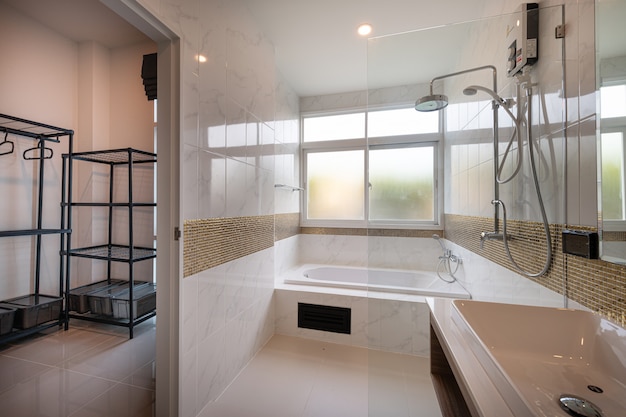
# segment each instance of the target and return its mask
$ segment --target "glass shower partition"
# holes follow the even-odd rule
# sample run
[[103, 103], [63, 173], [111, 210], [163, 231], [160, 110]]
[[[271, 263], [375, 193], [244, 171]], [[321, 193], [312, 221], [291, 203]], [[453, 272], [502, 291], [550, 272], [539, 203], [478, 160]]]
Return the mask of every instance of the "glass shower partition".
[[[430, 113], [430, 122], [418, 121], [413, 123], [436, 123], [436, 132], [405, 133], [402, 126], [394, 126], [398, 133], [383, 140], [369, 132], [367, 165], [370, 177], [366, 180], [369, 205], [368, 253], [369, 277], [367, 338], [369, 345], [369, 416], [384, 415], [393, 402], [393, 409], [403, 408], [406, 416], [435, 415], [437, 406], [431, 382], [422, 378], [428, 372], [430, 347], [429, 310], [425, 300], [429, 295], [442, 296], [440, 289], [461, 285], [474, 299], [523, 301], [518, 297], [539, 297], [539, 286], [547, 287], [556, 295], [565, 291], [561, 253], [554, 251], [551, 273], [544, 281], [520, 277], [500, 279], [485, 273], [494, 262], [514, 273], [500, 241], [488, 242], [488, 251], [481, 250], [480, 232], [502, 227], [502, 212], [491, 203], [495, 198], [507, 202], [508, 220], [516, 224], [536, 227], [541, 220], [531, 181], [531, 169], [528, 154], [528, 138], [524, 135], [521, 148], [513, 141], [502, 169], [502, 178], [513, 172], [519, 154], [522, 164], [518, 175], [505, 184], [497, 184], [495, 177], [516, 127], [512, 119], [499, 107], [493, 110], [494, 97], [480, 90], [475, 95], [464, 95], [464, 88], [474, 85], [487, 88], [508, 101], [512, 114], [530, 123], [540, 186], [550, 224], [565, 223], [566, 95], [564, 79], [564, 40], [558, 35], [564, 24], [564, 6], [551, 6], [538, 9], [538, 41], [520, 54], [517, 35], [520, 12], [411, 32], [370, 38], [368, 42], [368, 112], [390, 109], [413, 111], [417, 99], [427, 95], [445, 96], [447, 108]], [[382, 175], [374, 153], [382, 148], [401, 149], [408, 144], [419, 146], [433, 145], [432, 165], [433, 189], [431, 194], [420, 190], [414, 195], [394, 178], [393, 172], [412, 162], [406, 162], [407, 151], [392, 155], [398, 166], [390, 165], [386, 181], [373, 181]], [[381, 269], [430, 272], [430, 280], [405, 284], [411, 286], [425, 286], [423, 296], [413, 288], [408, 293], [375, 290]], [[405, 198], [431, 198], [432, 216], [412, 216], [401, 211], [379, 211], [380, 201], [386, 198], [401, 200], [397, 193], [406, 192]], [[533, 258], [512, 244], [511, 251], [523, 266], [533, 267]], [[530, 65], [516, 77], [506, 75], [520, 58], [527, 59]], [[531, 85], [531, 95], [518, 95], [518, 78]], [[405, 393], [390, 390], [389, 379], [403, 382]], [[536, 253], [546, 253], [545, 243], [536, 238]], [[451, 298], [462, 297], [463, 290], [450, 293]], [[416, 159], [412, 165], [424, 166], [424, 160]], [[388, 356], [387, 351], [406, 356]]]

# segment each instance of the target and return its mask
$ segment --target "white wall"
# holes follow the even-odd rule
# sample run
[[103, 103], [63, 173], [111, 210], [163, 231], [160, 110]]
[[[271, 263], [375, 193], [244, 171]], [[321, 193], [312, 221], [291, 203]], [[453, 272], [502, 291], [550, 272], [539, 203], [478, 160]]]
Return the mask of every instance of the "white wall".
[[[258, 216], [297, 212], [299, 208], [299, 196], [281, 194], [274, 188], [275, 178], [290, 184], [298, 184], [298, 99], [275, 69], [273, 46], [259, 30], [245, 7], [240, 1], [224, 0], [205, 1], [189, 0], [185, 1], [139, 1], [182, 36], [181, 43], [181, 126], [182, 158], [181, 209], [183, 220], [229, 217]], [[181, 279], [180, 367], [179, 416], [201, 416], [274, 332], [273, 289], [274, 250], [271, 248]], [[207, 62], [198, 62], [197, 55], [206, 56]]]
[[[0, 2], [0, 21], [3, 35], [0, 40], [0, 49], [7, 58], [0, 69], [0, 112], [27, 119], [75, 130], [74, 151], [109, 149], [112, 145], [137, 146], [152, 150], [153, 135], [152, 120], [152, 107], [143, 94], [141, 80], [141, 53], [156, 50], [156, 45], [150, 42], [118, 50], [111, 50], [94, 42], [77, 43], [51, 30]], [[13, 198], [1, 200], [0, 207], [6, 215], [0, 216], [0, 230], [34, 228], [33, 205], [36, 194], [32, 179], [38, 173], [33, 163], [22, 160], [22, 151], [34, 145], [34, 141], [21, 139], [16, 141], [16, 151], [11, 155], [0, 156], [0, 192]], [[6, 277], [0, 283], [0, 300], [31, 292], [33, 238], [0, 239], [0, 262], [7, 266]], [[44, 228], [59, 228], [60, 219], [61, 154], [68, 151], [66, 140], [54, 148], [54, 158], [46, 162], [44, 201]], [[74, 216], [73, 234], [77, 244], [90, 244], [95, 241], [101, 241], [106, 229], [104, 212], [86, 209]], [[101, 171], [87, 167], [76, 169], [75, 196], [87, 200], [105, 201], [108, 195], [108, 185]], [[42, 292], [56, 293], [58, 289], [59, 257], [59, 237], [55, 235], [43, 237]], [[92, 261], [72, 259], [73, 287], [103, 278], [104, 265]], [[110, 133], [121, 125], [128, 135], [114, 135]], [[150, 227], [147, 231], [151, 243], [152, 233], [150, 212]], [[152, 186], [142, 188], [152, 195]]]
[[[6, 114], [70, 129], [76, 126], [77, 66], [77, 45], [27, 18], [0, 2], [0, 25], [3, 34], [0, 38], [0, 50], [4, 56], [0, 71], [0, 113]], [[0, 200], [0, 230], [29, 229], [37, 227], [32, 212], [36, 206], [37, 191], [34, 185], [33, 178], [38, 172], [34, 161], [25, 161], [22, 157], [23, 151], [36, 145], [34, 140], [10, 138], [15, 142], [14, 154], [0, 156], [0, 193], [5, 197]], [[31, 262], [34, 250], [32, 237], [0, 238], [0, 264], [4, 266], [0, 284], [0, 300], [27, 294], [34, 290], [31, 279], [34, 273]], [[67, 149], [64, 143], [57, 145], [50, 144], [55, 154], [53, 159], [46, 161], [44, 195], [44, 227], [58, 228], [60, 219], [61, 154]], [[53, 235], [43, 237], [42, 293], [58, 294], [59, 236]]]
[[136, 149], [152, 152], [154, 147], [153, 128], [153, 101], [148, 101], [142, 84], [141, 73], [143, 55], [156, 52], [156, 45], [152, 41], [114, 49], [110, 53], [110, 74], [112, 82], [110, 92], [110, 119], [109, 128], [111, 133], [109, 143], [111, 149], [132, 147]]

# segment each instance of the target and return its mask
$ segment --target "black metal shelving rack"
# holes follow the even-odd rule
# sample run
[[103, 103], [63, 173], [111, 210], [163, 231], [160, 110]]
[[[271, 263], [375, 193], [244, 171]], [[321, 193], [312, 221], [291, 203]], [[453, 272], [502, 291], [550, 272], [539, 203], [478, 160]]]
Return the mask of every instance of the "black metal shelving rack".
[[[68, 138], [68, 154], [72, 155], [74, 131], [0, 113], [0, 132], [6, 141], [9, 135], [33, 140], [37, 142], [36, 146], [25, 151], [23, 155], [24, 159], [31, 160], [37, 165], [38, 173], [36, 182], [37, 186], [37, 201], [34, 214], [36, 227], [32, 229], [0, 231], [0, 238], [23, 236], [31, 236], [35, 237], [34, 274], [32, 278], [34, 282], [34, 297], [39, 296], [40, 288], [42, 235], [60, 235], [60, 248], [63, 248], [66, 242], [66, 238], [71, 232], [70, 226], [66, 223], [62, 214], [59, 228], [43, 228], [45, 161], [53, 157], [53, 152], [47, 147], [45, 143], [61, 143], [61, 138]], [[66, 323], [66, 319], [62, 314], [58, 319], [37, 325], [33, 327], [21, 330], [14, 329], [9, 333], [0, 337], [0, 344], [21, 338], [55, 326], [60, 326]], [[59, 275], [59, 297], [64, 297], [64, 265], [61, 260]], [[27, 151], [37, 151], [32, 155], [28, 155]], [[63, 186], [60, 194], [64, 194]]]
[[[133, 208], [138, 207], [157, 207], [155, 202], [135, 202], [133, 198], [133, 166], [137, 164], [156, 164], [156, 154], [129, 148], [119, 149], [73, 153], [63, 155], [63, 184], [67, 186], [67, 191], [61, 204], [65, 207], [64, 214], [68, 225], [72, 225], [72, 208], [79, 207], [108, 207], [108, 232], [107, 243], [95, 246], [76, 248], [72, 248], [71, 233], [68, 237], [64, 253], [66, 257], [65, 276], [65, 285], [69, 292], [71, 287], [70, 276], [70, 257], [79, 257], [92, 259], [103, 260], [107, 262], [107, 281], [111, 283], [111, 262], [127, 263], [129, 268], [129, 319], [117, 318], [89, 313], [73, 313], [69, 311], [69, 303], [65, 303], [65, 314], [68, 322], [72, 318], [128, 327], [129, 331], [129, 338], [133, 338], [134, 326], [155, 316], [156, 310], [151, 311], [139, 317], [134, 318], [134, 288], [135, 278], [134, 267], [135, 263], [152, 259], [156, 257], [156, 248], [134, 246], [133, 232]], [[109, 193], [108, 202], [74, 202], [72, 199], [73, 161], [84, 161], [109, 166]], [[128, 208], [128, 244], [121, 245], [113, 243], [114, 208]], [[120, 202], [114, 201], [114, 194], [115, 172], [117, 167], [126, 167], [128, 171], [128, 197], [126, 201]]]

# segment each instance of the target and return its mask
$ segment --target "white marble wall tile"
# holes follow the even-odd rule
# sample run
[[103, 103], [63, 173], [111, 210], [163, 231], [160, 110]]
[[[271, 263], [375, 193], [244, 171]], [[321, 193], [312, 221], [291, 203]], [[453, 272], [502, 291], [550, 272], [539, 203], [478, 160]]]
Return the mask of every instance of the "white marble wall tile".
[[246, 161], [247, 129], [247, 120], [249, 115], [246, 112], [240, 105], [229, 99], [225, 104], [226, 120], [226, 148], [222, 151], [224, 155], [228, 156], [234, 159], [244, 162]]
[[198, 383], [198, 362], [197, 347], [193, 347], [195, 348], [181, 355], [180, 366], [180, 374], [186, 376], [180, 380], [180, 399], [180, 413], [181, 417], [195, 417], [198, 411], [197, 407]]
[[198, 194], [198, 151], [197, 147], [191, 145], [185, 144], [183, 150], [183, 156], [182, 154], [183, 163], [181, 168], [182, 180], [182, 184], [181, 195], [183, 210], [182, 214], [184, 219], [194, 219], [198, 218]]
[[367, 104], [367, 92], [362, 91], [360, 92], [353, 92], [310, 97], [301, 97], [299, 105], [301, 113], [328, 111], [341, 109], [364, 108]]
[[235, 159], [227, 158], [226, 161], [226, 217], [234, 217], [243, 216], [246, 210], [247, 198], [247, 186], [246, 182], [248, 165]]
[[[275, 205], [275, 178], [273, 168], [271, 170], [264, 168], [259, 168], [258, 170], [260, 174], [259, 178], [260, 198], [261, 198], [259, 212], [260, 215], [271, 215], [276, 214]], [[274, 165], [274, 156], [271, 155], [261, 156], [261, 166]]]
[[361, 266], [367, 265], [367, 240], [357, 236], [306, 235], [300, 236], [300, 244], [299, 263], [313, 263]]
[[228, 27], [226, 33], [228, 67], [227, 72], [227, 87], [228, 95], [240, 105], [263, 121], [274, 121], [274, 88], [275, 76], [274, 47], [257, 27], [244, 5], [238, 2], [230, 2], [228, 6]]
[[274, 268], [274, 275], [277, 279], [279, 277], [288, 270], [293, 268], [298, 265], [299, 257], [299, 241], [302, 235], [296, 235], [275, 242], [274, 247], [275, 259]]
[[252, 312], [257, 321], [253, 328], [256, 329], [255, 340], [252, 352], [253, 357], [274, 335], [275, 321], [275, 315], [274, 292], [272, 288], [272, 291], [259, 298], [258, 302], [256, 303]]
[[[276, 147], [275, 168], [275, 183], [299, 187], [300, 183], [299, 145], [291, 143], [287, 144], [277, 143]], [[293, 213], [300, 212], [301, 192], [293, 191], [278, 187], [275, 191], [275, 213]]]
[[199, 150], [198, 187], [198, 209], [197, 218], [205, 219], [208, 218], [217, 218], [226, 216], [226, 166], [227, 160], [224, 156], [203, 150]]
[[410, 352], [412, 348], [412, 338], [411, 329], [412, 329], [410, 304], [402, 301], [380, 300], [380, 313], [376, 321], [370, 322], [370, 327], [375, 326], [379, 326], [380, 337], [378, 340], [371, 338], [369, 339], [370, 345], [383, 350], [397, 352]]
[[581, 154], [584, 160], [580, 167], [580, 187], [582, 195], [580, 202], [580, 224], [595, 227], [597, 226], [598, 212], [598, 203], [596, 190], [598, 181], [596, 164], [589, 162], [597, 160], [596, 117], [591, 117], [582, 121], [579, 126], [580, 142], [580, 148]]
[[[196, 412], [200, 412], [208, 403], [215, 400], [226, 388], [233, 378], [228, 372], [227, 354], [226, 353], [229, 349], [226, 339], [226, 329], [221, 329], [206, 339], [199, 345], [198, 350], [197, 370], [193, 373], [197, 373], [197, 393]], [[186, 380], [186, 374], [181, 374], [185, 376], [181, 380]]]
[[362, 237], [366, 242], [368, 253], [368, 261], [367, 265], [371, 268], [379, 268], [402, 269], [430, 271], [434, 271], [438, 262], [438, 257], [442, 254], [442, 250], [438, 242], [431, 238], [377, 237], [372, 236], [368, 237]]
[[224, 328], [226, 321], [226, 298], [225, 294], [226, 288], [226, 274], [225, 267], [222, 265], [202, 272], [198, 274], [198, 287], [196, 292], [199, 318], [196, 332], [198, 340], [201, 342], [211, 335]]
[[580, 143], [579, 135], [580, 127], [577, 123], [567, 129], [567, 157], [566, 161], [567, 167], [567, 199], [566, 203], [567, 211], [567, 224], [581, 224], [580, 200], [581, 202], [582, 191], [580, 187], [581, 180], [580, 175], [583, 170], [581, 162]]
[[198, 62], [200, 81], [201, 98], [208, 97], [212, 97], [218, 94], [226, 95], [226, 85], [227, 41], [226, 34], [228, 26], [227, 13], [227, 6], [228, 2], [225, 0], [203, 0], [197, 2], [198, 6], [198, 36], [199, 40], [198, 49], [198, 54], [206, 58], [206, 62]]
[[463, 263], [459, 271], [456, 275], [458, 280], [466, 287], [471, 294], [473, 299], [481, 301], [503, 302], [517, 304], [523, 304], [556, 307], [563, 307], [563, 296], [490, 261], [477, 254], [452, 243], [448, 242], [453, 252], [463, 259]]
[[493, 158], [486, 162], [482, 163], [479, 167], [479, 216], [485, 217], [489, 217], [493, 215], [494, 211], [493, 205], [491, 203], [495, 196], [494, 169]]
[[181, 305], [181, 327], [181, 352], [184, 354], [195, 349], [198, 343], [197, 334], [198, 318], [199, 314], [198, 305], [198, 275], [193, 275], [181, 281], [182, 290]]
[[274, 288], [275, 274], [274, 276], [275, 266], [275, 248], [269, 248], [251, 255], [257, 259], [251, 266], [251, 272], [256, 273], [256, 300], [264, 299], [272, 295]]
[[226, 323], [233, 320], [252, 304], [255, 291], [254, 277], [248, 273], [248, 266], [244, 260], [235, 260], [224, 265], [225, 271], [225, 283], [224, 296], [226, 312]]
[[430, 356], [430, 311], [426, 303], [411, 303], [412, 325], [412, 342], [411, 353], [414, 355], [426, 357]]
[[467, 209], [470, 216], [476, 216], [480, 215], [481, 210], [480, 189], [480, 169], [478, 166], [474, 166], [467, 171], [468, 185], [468, 204]]

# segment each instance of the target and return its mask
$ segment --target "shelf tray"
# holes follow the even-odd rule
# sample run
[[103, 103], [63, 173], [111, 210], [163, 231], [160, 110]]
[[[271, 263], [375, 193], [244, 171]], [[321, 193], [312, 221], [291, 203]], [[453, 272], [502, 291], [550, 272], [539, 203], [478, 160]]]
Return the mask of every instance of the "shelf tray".
[[30, 137], [36, 139], [41, 138], [58, 142], [58, 137], [63, 136], [67, 136], [73, 134], [73, 130], [65, 129], [28, 120], [4, 114], [0, 114], [0, 132], [5, 132], [18, 135]]
[[74, 249], [70, 251], [70, 255], [95, 259], [119, 261], [120, 262], [139, 261], [156, 257], [156, 249], [152, 248], [137, 247], [133, 247], [133, 255], [132, 260], [129, 246], [117, 245], [113, 245], [110, 247], [106, 245]]
[[[124, 149], [118, 149], [102, 151], [94, 151], [75, 153], [72, 154], [72, 160], [79, 160], [100, 163], [117, 165], [118, 164], [127, 164], [131, 159], [133, 163], [143, 163], [156, 162], [156, 154], [125, 147]], [[62, 156], [66, 157], [69, 155], [65, 154]]]

